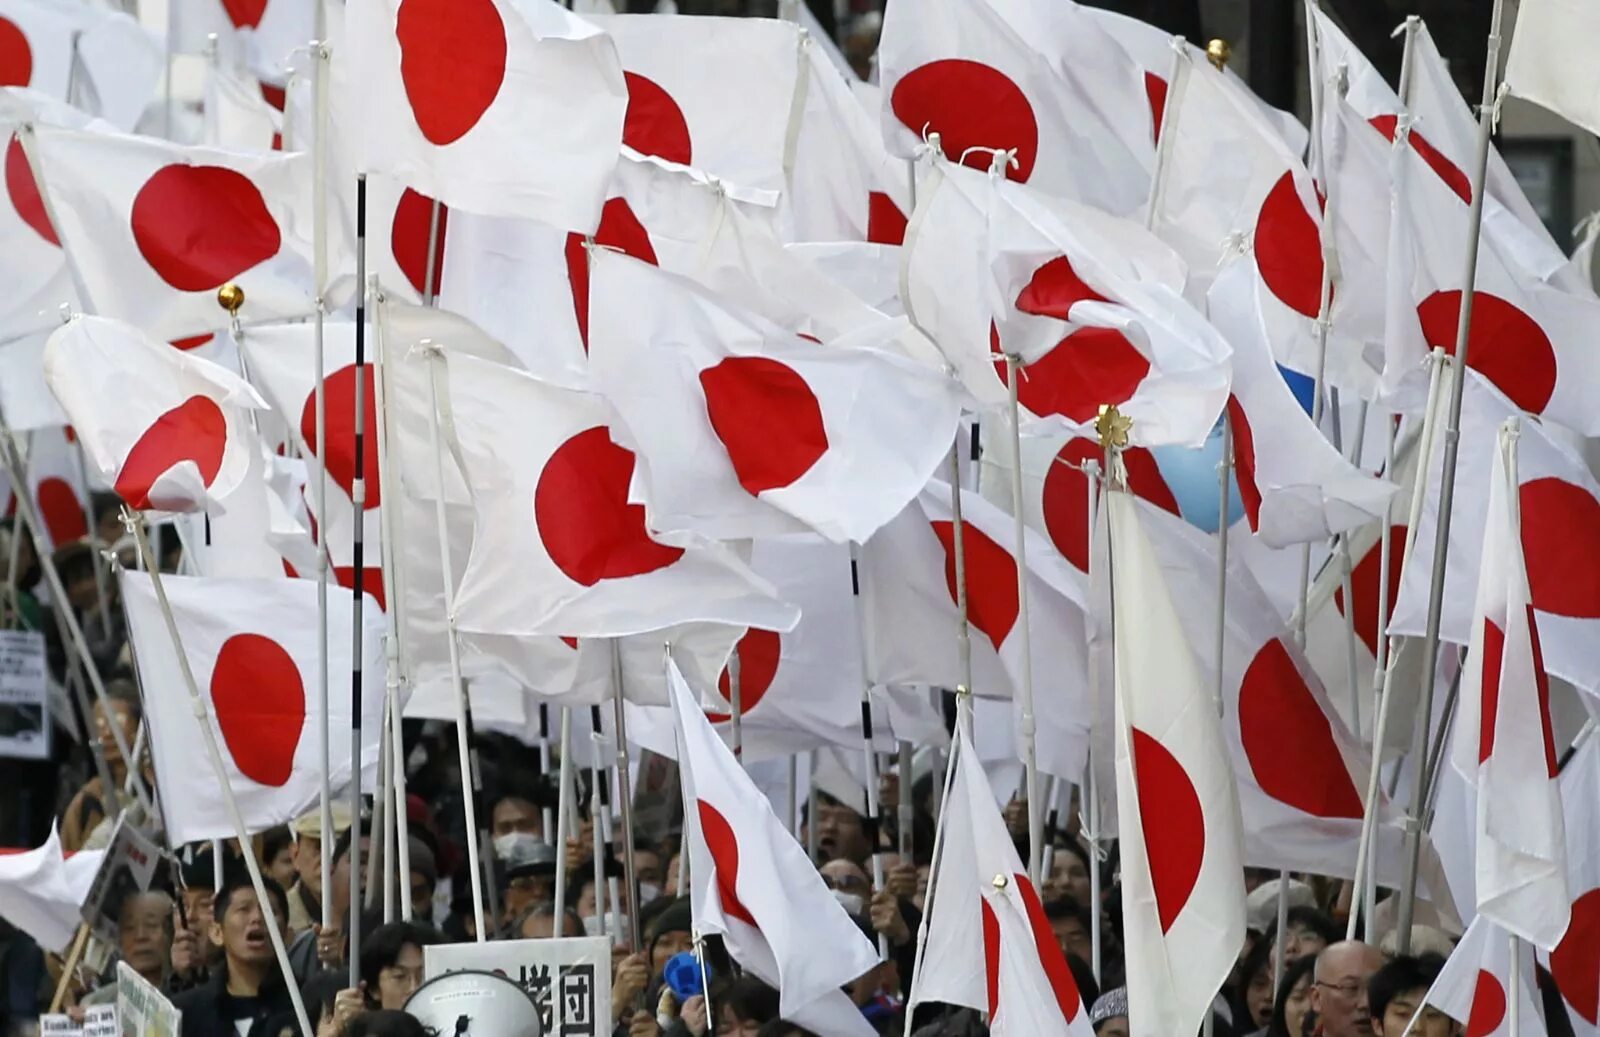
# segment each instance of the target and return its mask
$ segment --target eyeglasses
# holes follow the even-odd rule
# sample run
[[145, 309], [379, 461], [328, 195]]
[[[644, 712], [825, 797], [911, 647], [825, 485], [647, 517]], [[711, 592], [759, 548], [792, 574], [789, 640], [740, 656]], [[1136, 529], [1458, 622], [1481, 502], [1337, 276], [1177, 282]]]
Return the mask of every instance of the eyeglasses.
[[1338, 992], [1343, 998], [1352, 999], [1356, 997], [1362, 992], [1364, 985], [1359, 981], [1351, 981], [1337, 984], [1320, 981], [1314, 982], [1314, 986], [1321, 987]]

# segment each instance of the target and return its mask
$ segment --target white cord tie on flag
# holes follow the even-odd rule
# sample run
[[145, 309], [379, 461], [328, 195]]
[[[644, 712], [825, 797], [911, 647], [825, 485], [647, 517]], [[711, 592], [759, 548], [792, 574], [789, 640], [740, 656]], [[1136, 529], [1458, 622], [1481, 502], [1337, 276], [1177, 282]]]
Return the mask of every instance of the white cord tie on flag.
[[1503, 109], [1503, 102], [1509, 92], [1509, 84], [1502, 81], [1497, 90], [1491, 110], [1491, 132], [1498, 132], [1499, 124]]

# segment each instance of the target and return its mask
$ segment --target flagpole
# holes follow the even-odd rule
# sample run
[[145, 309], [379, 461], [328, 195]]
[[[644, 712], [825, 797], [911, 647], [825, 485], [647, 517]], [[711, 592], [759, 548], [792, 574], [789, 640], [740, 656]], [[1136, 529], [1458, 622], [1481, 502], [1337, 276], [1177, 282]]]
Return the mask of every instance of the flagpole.
[[[1021, 730], [1029, 832], [1028, 874], [1035, 886], [1040, 885], [1043, 847], [1043, 804], [1040, 799], [1036, 743], [1036, 723], [1029, 613], [1028, 572], [1026, 565], [1026, 531], [1022, 479], [1019, 387], [1022, 365], [1017, 354], [1007, 353], [1006, 358], [1011, 434], [1014, 463], [1010, 467], [1013, 514], [1014, 545], [1022, 655], [1022, 705]], [[998, 157], [990, 172], [991, 178], [1003, 174], [1005, 158]]]
[[909, 982], [905, 1016], [908, 1021], [912, 1019], [918, 1003], [918, 981], [921, 976], [934, 897], [941, 867], [946, 815], [949, 809], [950, 793], [958, 754], [965, 746], [970, 727], [970, 692], [958, 689], [955, 734], [946, 767], [941, 796], [943, 807], [936, 818], [933, 848], [927, 885], [924, 896], [924, 909], [919, 923], [912, 972]]
[[[1455, 347], [1456, 371], [1451, 384], [1450, 407], [1444, 440], [1437, 523], [1424, 649], [1424, 668], [1418, 714], [1421, 735], [1415, 744], [1425, 747], [1436, 682], [1444, 587], [1459, 448], [1460, 420], [1468, 372], [1471, 320], [1476, 288], [1477, 258], [1483, 221], [1484, 195], [1496, 108], [1504, 0], [1495, 0], [1491, 16], [1472, 190], [1462, 292]], [[1421, 845], [1421, 832], [1414, 825], [1407, 830], [1405, 872], [1398, 917], [1398, 953], [1409, 954]], [[1425, 793], [1422, 759], [1412, 792], [1412, 817], [1420, 819]]]
[[[624, 849], [624, 875], [628, 890], [628, 913], [630, 944], [636, 951], [640, 946], [642, 937], [639, 919], [639, 897], [635, 863], [635, 841], [632, 812], [632, 793], [626, 729], [624, 676], [619, 640], [611, 639], [616, 758]], [[686, 866], [686, 861], [680, 861], [680, 869]]]
[[[364, 477], [365, 447], [366, 289], [365, 259], [367, 180], [365, 173], [356, 174], [356, 291], [353, 432], [354, 443], [351, 494], [353, 509], [352, 552], [352, 618], [351, 727], [352, 777], [350, 788], [352, 830], [358, 830], [361, 816], [360, 756], [361, 752], [364, 583], [364, 518], [366, 507], [366, 490]], [[360, 838], [351, 838], [349, 871], [351, 915], [348, 934], [349, 987], [359, 986], [361, 857]], [[326, 453], [325, 444], [318, 447]]]
[[[871, 669], [867, 661], [869, 641], [865, 627], [865, 612], [861, 600], [861, 578], [858, 560], [859, 546], [851, 543], [850, 569], [853, 603], [860, 647], [861, 726], [863, 746], [866, 821], [865, 828], [871, 844], [869, 858], [874, 890], [882, 890], [885, 886], [882, 860], [880, 854], [881, 817], [877, 785], [877, 769], [874, 748], [874, 729], [871, 708]], [[877, 941], [880, 957], [887, 958], [889, 953], [886, 935], [879, 933]], [[956, 540], [959, 557], [960, 534], [958, 517]], [[816, 827], [813, 816], [812, 829]]]
[[731, 650], [726, 666], [729, 683], [731, 714], [732, 751], [735, 758], [743, 766], [742, 713], [741, 660], [738, 640]]
[[[337, 923], [332, 916], [331, 897], [325, 893], [332, 888], [332, 853], [335, 837], [332, 811], [329, 646], [329, 574], [326, 463], [317, 463], [313, 500], [317, 530], [317, 569], [318, 633], [317, 648], [318, 744], [321, 767], [320, 809], [321, 883], [325, 894], [321, 899], [322, 927], [331, 931]], [[313, 254], [316, 294], [314, 317], [314, 424], [317, 452], [326, 457], [325, 333], [327, 262], [327, 211], [326, 160], [329, 114], [328, 81], [330, 53], [325, 43], [319, 40], [312, 47], [316, 70], [313, 82], [315, 116], [313, 142], [315, 180], [313, 194]]]
[[902, 739], [898, 744], [899, 791], [897, 807], [898, 849], [903, 862], [908, 865], [914, 864], [914, 839], [913, 768], [913, 747], [910, 741]]
[[[92, 548], [99, 549], [100, 541], [85, 460], [81, 441], [74, 440], [71, 452], [79, 482], [84, 490], [83, 507], [87, 531], [86, 536]], [[98, 603], [100, 608], [99, 623], [102, 636], [110, 638], [110, 609], [106, 573], [101, 565], [95, 564], [93, 568]], [[112, 545], [103, 545], [106, 549]]]
[[[567, 877], [565, 843], [565, 836], [570, 823], [569, 806], [572, 779], [571, 760], [571, 709], [563, 705], [560, 709], [560, 764], [558, 786], [558, 799], [555, 832], [551, 839], [555, 852], [555, 871], [553, 893], [553, 902], [559, 918], [564, 910]], [[479, 930], [482, 941], [482, 926], [480, 922]]]
[[1521, 1035], [1519, 1022], [1522, 980], [1520, 966], [1520, 949], [1518, 936], [1508, 935], [1510, 955], [1510, 974], [1508, 978], [1508, 1033], [1512, 1035]]
[[[550, 771], [551, 761], [549, 721], [549, 704], [541, 700], [538, 705], [540, 739], [539, 750], [541, 775], [547, 782]], [[547, 841], [553, 839], [554, 823], [553, 810], [545, 804], [541, 809], [541, 831]]]
[[425, 266], [425, 280], [422, 296], [423, 306], [434, 307], [437, 295], [436, 284], [440, 277], [437, 267], [437, 253], [440, 229], [441, 211], [441, 202], [436, 199], [430, 199], [430, 209]]
[[[488, 940], [484, 907], [483, 871], [480, 856], [481, 834], [478, 827], [475, 772], [469, 746], [470, 704], [461, 665], [459, 637], [456, 627], [453, 572], [445, 503], [444, 453], [440, 427], [442, 423], [440, 377], [445, 360], [439, 345], [425, 339], [421, 345], [430, 365], [430, 431], [435, 473], [435, 517], [438, 528], [438, 544], [447, 632], [448, 658], [456, 708], [458, 766], [461, 773], [468, 854], [477, 942]], [[558, 862], [564, 848], [557, 846]]]
[[[590, 791], [591, 847], [595, 908], [601, 934], [605, 933], [608, 920], [606, 907], [608, 890], [605, 873], [605, 860], [610, 851], [603, 814], [606, 809], [603, 800], [608, 798], [603, 789], [604, 780], [602, 718], [599, 704], [591, 704], [590, 709], [591, 731], [591, 745], [594, 756], [593, 785]], [[559, 935], [559, 925], [554, 934]], [[616, 903], [614, 895], [610, 903]]]
[[[1089, 843], [1090, 868], [1091, 963], [1096, 981], [1100, 982], [1101, 974], [1102, 948], [1099, 799], [1091, 745], [1086, 757], [1084, 782], [1081, 788], [1080, 803], [1080, 822], [1087, 818], [1086, 837]], [[1097, 526], [1100, 461], [1091, 458], [1085, 465], [1087, 516], [1086, 535], [1091, 545]], [[1093, 555], [1092, 549], [1088, 554], [1091, 567]]]
[[[221, 792], [256, 896], [258, 900], [277, 962], [289, 994], [297, 1022], [304, 1037], [314, 1035], [283, 939], [276, 909], [265, 887], [256, 852], [238, 807], [217, 742], [206, 700], [201, 694], [165, 591], [159, 567], [152, 555], [145, 533], [142, 513], [124, 509], [123, 522], [135, 538], [137, 549], [144, 562], [172, 644], [214, 777]], [[351, 783], [359, 789], [360, 757], [352, 755], [350, 766]], [[352, 919], [359, 915], [359, 901], [351, 899]], [[352, 837], [358, 831], [359, 819], [352, 819]], [[352, 846], [360, 840], [353, 837]]]

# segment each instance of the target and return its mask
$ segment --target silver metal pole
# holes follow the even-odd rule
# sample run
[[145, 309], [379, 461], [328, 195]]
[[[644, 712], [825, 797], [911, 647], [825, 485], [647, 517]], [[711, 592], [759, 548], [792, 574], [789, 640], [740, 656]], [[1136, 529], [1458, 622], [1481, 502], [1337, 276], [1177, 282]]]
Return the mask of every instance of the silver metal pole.
[[1007, 368], [1013, 462], [1010, 469], [1022, 660], [1021, 703], [1021, 734], [1027, 805], [1029, 840], [1028, 872], [1036, 888], [1042, 880], [1043, 826], [1043, 803], [1040, 795], [1036, 743], [1036, 722], [1029, 614], [1028, 573], [1026, 562], [1026, 530], [1022, 483], [1019, 387], [1022, 364], [1015, 354], [1006, 354], [1005, 361]]
[[[639, 896], [635, 865], [635, 837], [632, 813], [632, 792], [626, 731], [624, 677], [619, 642], [613, 639], [611, 643], [615, 721], [616, 759], [624, 852], [624, 873], [628, 891], [628, 914], [630, 946], [638, 949], [642, 942], [642, 932], [639, 920]], [[680, 860], [680, 870], [687, 862]]]

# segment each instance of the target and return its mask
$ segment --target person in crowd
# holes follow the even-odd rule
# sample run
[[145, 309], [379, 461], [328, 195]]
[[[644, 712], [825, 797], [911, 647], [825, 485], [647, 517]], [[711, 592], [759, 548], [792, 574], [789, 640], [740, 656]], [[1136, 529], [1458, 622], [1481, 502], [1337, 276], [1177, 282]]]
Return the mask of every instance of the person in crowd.
[[1424, 1004], [1424, 998], [1444, 966], [1444, 959], [1433, 955], [1419, 957], [1403, 956], [1392, 959], [1372, 974], [1367, 983], [1367, 1003], [1374, 1037], [1403, 1037], [1408, 1033], [1417, 1037], [1461, 1037], [1461, 1026], [1434, 1006]]
[[[820, 863], [842, 858], [864, 866], [868, 861], [873, 849], [867, 834], [865, 819], [860, 813], [827, 793], [819, 791], [815, 794], [816, 814], [815, 822], [818, 827], [817, 849]], [[813, 822], [808, 816], [807, 825], [802, 831], [801, 843], [805, 844], [809, 836], [809, 824]]]
[[1341, 936], [1340, 929], [1331, 917], [1314, 906], [1303, 906], [1290, 909], [1286, 916], [1284, 962], [1289, 963], [1306, 956], [1315, 956]]
[[[231, 869], [214, 896], [211, 940], [223, 949], [223, 958], [206, 983], [178, 995], [172, 1002], [182, 1013], [182, 1037], [253, 1037], [273, 1016], [292, 1010], [290, 995], [274, 954], [265, 913], [249, 878], [241, 869]], [[287, 917], [287, 893], [273, 879], [263, 878], [263, 886], [280, 923]], [[262, 1028], [259, 1032], [275, 1036], [277, 1032]]]
[[842, 858], [827, 861], [818, 870], [824, 882], [847, 913], [853, 916], [860, 916], [872, 894], [872, 885], [866, 871], [854, 861]]
[[777, 991], [754, 977], [747, 974], [734, 981], [713, 1003], [716, 1014], [716, 1035], [734, 1037], [756, 1037], [763, 1025], [778, 1018], [779, 1006], [779, 995]]
[[1275, 996], [1272, 1014], [1265, 1032], [1266, 1037], [1305, 1037], [1307, 1030], [1307, 1020], [1310, 1013], [1310, 995], [1315, 958], [1305, 957], [1286, 967]]
[[0, 1037], [17, 1037], [36, 1022], [40, 1006], [50, 995], [45, 956], [34, 939], [0, 918]]
[[[552, 905], [545, 903], [536, 905], [522, 914], [512, 928], [513, 937], [524, 939], [541, 939], [555, 936], [555, 911]], [[562, 912], [563, 926], [560, 935], [570, 937], [582, 936], [585, 932], [582, 921], [572, 910]]]
[[1101, 994], [1090, 1008], [1089, 1013], [1090, 1022], [1097, 1037], [1129, 1037], [1128, 999], [1126, 987], [1118, 987]]
[[1274, 965], [1269, 940], [1257, 939], [1244, 957], [1233, 986], [1232, 1010], [1237, 1032], [1254, 1036], [1265, 1034], [1270, 1023], [1273, 1011], [1273, 975]]
[[694, 945], [692, 933], [693, 924], [690, 897], [684, 896], [673, 900], [645, 926], [645, 948], [622, 959], [615, 968], [612, 986], [613, 1019], [631, 1020], [635, 1006], [642, 995], [646, 1001], [652, 1003], [657, 994], [667, 962], [678, 953], [691, 950]]
[[173, 914], [173, 935], [170, 952], [171, 966], [166, 986], [168, 993], [176, 993], [205, 982], [212, 966], [220, 959], [221, 947], [212, 940], [213, 900], [216, 889], [216, 866], [213, 860], [211, 848], [207, 846], [179, 868], [179, 876], [181, 883], [180, 902]]
[[293, 836], [288, 826], [277, 826], [262, 834], [259, 861], [264, 874], [270, 877], [287, 891], [296, 883], [298, 877], [294, 862]]
[[519, 841], [516, 836], [523, 836], [542, 841], [544, 837], [542, 822], [542, 795], [529, 784], [510, 787], [498, 797], [491, 808], [491, 835], [497, 857], [507, 861], [511, 850]]
[[1076, 957], [1085, 962], [1092, 962], [1092, 920], [1089, 914], [1074, 897], [1061, 895], [1045, 903], [1045, 913], [1054, 934], [1064, 954]]
[[[289, 927], [297, 936], [321, 922], [321, 822], [320, 809], [314, 809], [299, 816], [290, 827], [295, 839], [293, 860], [297, 879], [289, 889], [290, 910]], [[336, 840], [348, 829], [350, 822], [349, 806], [337, 800], [331, 806], [333, 834]]]
[[360, 973], [368, 1008], [400, 1010], [423, 981], [423, 948], [443, 942], [442, 934], [430, 926], [404, 921], [384, 924], [362, 937], [360, 951]]
[[1041, 899], [1048, 902], [1061, 896], [1069, 896], [1081, 906], [1088, 907], [1091, 903], [1092, 891], [1088, 850], [1076, 838], [1069, 838], [1058, 844], [1051, 860], [1051, 871], [1042, 884]]
[[[340, 928], [327, 928], [314, 923], [311, 928], [297, 935], [289, 949], [289, 956], [297, 982], [304, 983], [318, 970], [318, 966], [336, 967], [344, 963], [345, 944], [344, 933]], [[350, 875], [350, 850], [355, 827], [341, 834], [335, 846], [331, 878], [333, 887], [329, 894], [333, 919], [341, 926], [349, 911]], [[371, 851], [370, 835], [364, 822], [359, 831], [361, 860], [365, 863]]]
[[[106, 682], [106, 703], [95, 702], [93, 710], [97, 739], [120, 795], [127, 778], [128, 769], [112, 730], [114, 724], [131, 752], [134, 745], [142, 714], [137, 688], [132, 681], [119, 678]], [[73, 852], [84, 848], [91, 834], [106, 818], [105, 794], [100, 778], [96, 776], [90, 778], [71, 800], [63, 814], [60, 827], [60, 840], [64, 851]], [[110, 706], [109, 717], [105, 707]]]
[[430, 1037], [429, 1033], [417, 1019], [403, 1012], [387, 1010], [363, 1013], [356, 1017], [346, 1026], [342, 1037]]
[[[512, 856], [504, 860], [505, 869], [502, 890], [504, 914], [509, 919], [515, 918], [537, 904], [550, 902], [553, 898], [556, 863], [556, 851], [552, 846], [536, 839], [515, 844], [511, 851]], [[579, 877], [569, 872], [569, 883]]]
[[641, 905], [649, 903], [662, 895], [665, 872], [665, 859], [658, 849], [637, 845], [634, 854], [634, 864], [635, 880], [638, 884]]
[[411, 899], [413, 920], [432, 926], [435, 908], [434, 898], [438, 877], [436, 858], [432, 850], [422, 838], [412, 834], [408, 841], [409, 863], [409, 894]]
[[[165, 985], [170, 966], [170, 957], [174, 931], [174, 903], [169, 894], [158, 889], [126, 896], [118, 913], [118, 958], [158, 990]], [[80, 1003], [86, 1005], [116, 1002], [116, 969], [111, 967], [101, 987], [84, 997]]]
[[1317, 1037], [1371, 1037], [1371, 1022], [1367, 1007], [1367, 980], [1383, 963], [1383, 956], [1377, 948], [1358, 941], [1342, 941], [1328, 946], [1315, 958], [1309, 1006], [1317, 1014]]

